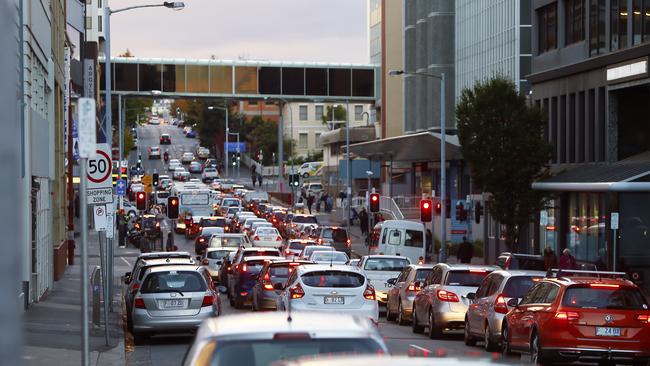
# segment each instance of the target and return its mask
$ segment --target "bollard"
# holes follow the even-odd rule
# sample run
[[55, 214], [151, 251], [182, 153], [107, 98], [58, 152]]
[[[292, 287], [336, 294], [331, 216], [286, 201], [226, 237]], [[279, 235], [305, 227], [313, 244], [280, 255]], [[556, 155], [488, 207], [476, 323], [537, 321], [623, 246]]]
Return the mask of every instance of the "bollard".
[[90, 278], [92, 289], [92, 324], [99, 327], [101, 324], [101, 293], [102, 289], [101, 282], [101, 267], [96, 265], [93, 270]]

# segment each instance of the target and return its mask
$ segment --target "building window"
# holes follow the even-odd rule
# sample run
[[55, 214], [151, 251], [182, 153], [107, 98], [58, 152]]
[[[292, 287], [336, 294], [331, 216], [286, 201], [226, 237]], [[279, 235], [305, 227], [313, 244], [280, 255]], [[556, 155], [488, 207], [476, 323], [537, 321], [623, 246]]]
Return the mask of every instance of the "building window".
[[567, 0], [565, 3], [565, 15], [566, 26], [565, 30], [566, 34], [566, 43], [567, 45], [582, 41], [584, 40], [584, 11], [583, 0]]
[[308, 134], [306, 133], [300, 133], [299, 135], [298, 144], [298, 148], [303, 149], [307, 149], [308, 147]]
[[627, 48], [627, 27], [629, 15], [627, 5], [627, 0], [611, 0], [611, 18], [610, 23], [611, 34], [610, 38], [611, 46], [611, 50], [614, 51], [621, 49]]
[[320, 105], [316, 105], [318, 106], [315, 106], [315, 119], [318, 121], [322, 121], [324, 113], [324, 106]]
[[302, 121], [306, 121], [308, 118], [308, 106], [304, 105], [300, 105], [302, 106], [299, 106], [299, 119]]
[[557, 3], [553, 3], [538, 9], [538, 52], [539, 53], [543, 53], [557, 48]]
[[359, 121], [363, 119], [363, 106], [361, 105], [355, 105], [355, 121]]
[[320, 140], [321, 134], [322, 133], [315, 133], [315, 146], [321, 148], [322, 146], [322, 144]]
[[98, 16], [98, 32], [102, 32], [103, 26], [102, 28], [103, 23], [102, 20], [102, 16], [100, 16], [102, 15]]
[[605, 37], [606, 11], [606, 0], [590, 0], [590, 55], [604, 54], [606, 46]]
[[85, 18], [85, 29], [92, 29], [92, 17], [88, 16], [86, 17]]

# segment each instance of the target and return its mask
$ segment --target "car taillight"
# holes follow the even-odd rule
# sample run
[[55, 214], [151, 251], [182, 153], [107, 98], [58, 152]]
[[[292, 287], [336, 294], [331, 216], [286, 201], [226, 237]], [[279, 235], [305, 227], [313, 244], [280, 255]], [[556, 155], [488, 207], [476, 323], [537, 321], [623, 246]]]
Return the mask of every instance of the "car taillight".
[[554, 317], [555, 319], [566, 320], [578, 320], [580, 316], [577, 312], [567, 312], [561, 311], [556, 313]]
[[202, 237], [198, 239], [199, 243], [201, 243], [205, 242], [205, 239]]
[[247, 271], [247, 264], [243, 264], [242, 268], [241, 266], [241, 271], [242, 273]]
[[203, 259], [202, 262], [203, 265], [209, 265], [209, 261], [207, 259]]
[[211, 306], [212, 306], [214, 301], [214, 297], [211, 295], [205, 295], [202, 302], [202, 307]]
[[253, 237], [253, 240], [258, 241], [260, 240], [259, 235], [258, 237], [257, 235]]
[[440, 301], [449, 302], [459, 302], [459, 300], [458, 296], [454, 293], [449, 291], [443, 290], [438, 290], [437, 292], [437, 296]]
[[351, 247], [351, 240], [349, 239], [348, 238], [346, 242], [347, 246], [347, 247]]
[[363, 295], [365, 299], [370, 300], [376, 300], [375, 291], [374, 287], [370, 285], [367, 285], [366, 289], [364, 291]]
[[512, 262], [512, 257], [508, 257], [506, 261], [505, 262], [505, 269], [509, 269], [510, 268], [511, 260]]
[[134, 304], [135, 308], [140, 309], [146, 309], [146, 306], [144, 300], [141, 298], [136, 298]]
[[495, 302], [494, 307], [495, 312], [503, 314], [507, 314], [508, 313], [508, 309], [504, 296], [501, 294], [496, 298]]
[[420, 287], [415, 284], [416, 283], [412, 283], [410, 284], [409, 284], [406, 291], [409, 292], [416, 292], [420, 291]]
[[619, 288], [619, 285], [615, 284], [607, 284], [597, 283], [593, 283], [589, 285], [592, 288], [596, 288], [615, 289]]
[[136, 283], [137, 284], [132, 284], [131, 287], [131, 291], [133, 292], [137, 291], [140, 287], [140, 285]]
[[323, 242], [321, 238], [320, 238], [317, 240], [318, 244], [322, 244], [322, 242]]
[[225, 231], [230, 231], [230, 228], [226, 226], [225, 229]]
[[299, 299], [303, 297], [304, 297], [305, 294], [304, 291], [299, 283], [290, 289], [289, 294], [291, 299]]
[[269, 291], [273, 291], [274, 289], [273, 285], [269, 283], [267, 283], [263, 285], [264, 289], [264, 290]]
[[276, 241], [282, 241], [282, 237], [281, 236], [277, 236]]
[[650, 315], [638, 315], [636, 319], [643, 323], [647, 323], [650, 324]]
[[135, 228], [138, 229], [140, 229], [140, 225], [139, 224], [135, 224]]

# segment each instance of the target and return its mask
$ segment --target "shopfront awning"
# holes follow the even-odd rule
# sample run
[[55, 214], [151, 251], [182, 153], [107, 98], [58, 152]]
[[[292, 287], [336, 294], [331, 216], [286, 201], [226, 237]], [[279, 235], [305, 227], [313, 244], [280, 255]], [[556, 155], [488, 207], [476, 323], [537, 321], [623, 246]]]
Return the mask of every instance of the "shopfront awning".
[[[354, 144], [350, 145], [350, 151], [354, 154], [372, 160], [377, 160], [408, 161], [412, 162], [423, 161], [433, 162], [440, 161], [440, 154], [441, 142], [439, 133], [425, 132], [417, 133]], [[461, 160], [462, 156], [457, 135], [446, 135], [446, 160]]]
[[597, 192], [650, 192], [650, 161], [640, 161], [633, 159], [610, 164], [605, 164], [583, 165], [570, 170], [565, 171], [551, 178], [531, 184], [534, 190], [552, 191]]

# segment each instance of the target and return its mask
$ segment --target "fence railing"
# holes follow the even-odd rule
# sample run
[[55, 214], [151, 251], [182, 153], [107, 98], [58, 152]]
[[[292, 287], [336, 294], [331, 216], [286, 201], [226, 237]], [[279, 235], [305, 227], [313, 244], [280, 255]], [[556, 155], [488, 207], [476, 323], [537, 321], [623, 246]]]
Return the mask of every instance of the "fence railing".
[[380, 211], [387, 214], [391, 215], [395, 219], [399, 220], [403, 220], [405, 217], [402, 211], [393, 198], [385, 196], [380, 196]]

